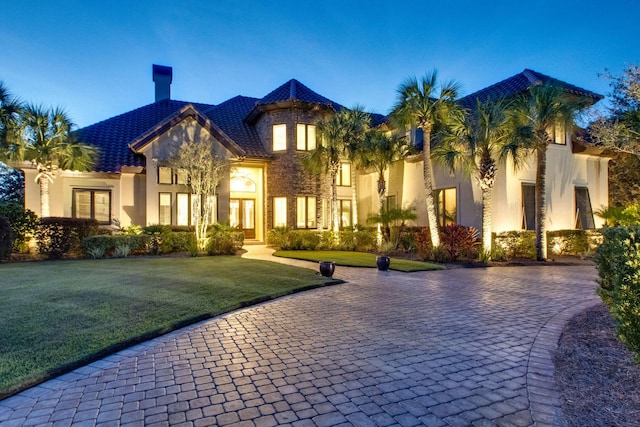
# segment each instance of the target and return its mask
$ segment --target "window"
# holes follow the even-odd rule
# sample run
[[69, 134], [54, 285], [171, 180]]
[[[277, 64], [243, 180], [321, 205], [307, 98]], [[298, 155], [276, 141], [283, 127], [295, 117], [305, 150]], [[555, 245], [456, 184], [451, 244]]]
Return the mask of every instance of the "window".
[[322, 226], [325, 230], [329, 228], [329, 219], [330, 215], [329, 208], [329, 204], [327, 199], [322, 199]]
[[436, 215], [439, 227], [458, 223], [457, 222], [457, 201], [456, 188], [449, 188], [436, 190], [434, 195], [436, 206]]
[[316, 125], [297, 124], [297, 142], [296, 149], [302, 151], [310, 151], [316, 148]]
[[161, 166], [159, 167], [158, 168], [158, 183], [161, 184], [173, 184], [173, 176], [172, 169], [169, 167], [165, 167]]
[[558, 123], [552, 127], [551, 134], [551, 138], [553, 143], [562, 145], [566, 145], [566, 132], [565, 127], [562, 123]]
[[171, 201], [172, 193], [167, 193], [161, 192], [163, 193], [159, 193], [159, 224], [166, 225], [171, 225]]
[[297, 197], [296, 201], [297, 211], [297, 220], [296, 224], [297, 228], [317, 228], [316, 221], [316, 197], [308, 196], [303, 196], [301, 197]]
[[336, 176], [336, 185], [341, 186], [351, 186], [351, 167], [350, 163], [345, 163], [343, 162]]
[[352, 226], [352, 217], [351, 200], [338, 200], [339, 208], [340, 224], [340, 228], [343, 228]]
[[73, 189], [72, 216], [76, 218], [84, 218], [95, 219], [101, 224], [111, 224], [111, 219], [110, 215], [111, 207], [111, 192], [107, 190], [95, 190]]
[[273, 151], [286, 151], [287, 145], [286, 124], [278, 124], [273, 126]]
[[191, 195], [188, 193], [176, 193], [176, 224], [182, 226], [188, 226], [190, 221], [190, 204]]
[[187, 171], [183, 169], [177, 169], [176, 174], [176, 183], [179, 184], [184, 185], [188, 185], [189, 183], [189, 179]]
[[535, 230], [535, 184], [522, 184], [522, 229], [527, 230]]
[[392, 196], [387, 196], [386, 199], [386, 209], [388, 210], [397, 208], [396, 207], [396, 196], [394, 195]]
[[576, 208], [575, 229], [593, 229], [595, 226], [588, 188], [584, 187], [575, 187], [575, 204]]
[[287, 202], [286, 197], [273, 197], [273, 227], [287, 227]]

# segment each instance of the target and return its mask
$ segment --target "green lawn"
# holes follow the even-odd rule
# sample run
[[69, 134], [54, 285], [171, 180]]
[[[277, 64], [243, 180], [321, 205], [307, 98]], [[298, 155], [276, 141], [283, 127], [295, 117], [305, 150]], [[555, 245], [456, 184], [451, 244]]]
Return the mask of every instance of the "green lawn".
[[314, 271], [275, 263], [224, 256], [212, 257], [184, 258], [147, 257], [116, 259], [36, 262], [0, 265], [0, 398], [137, 342], [162, 334], [190, 323], [260, 301], [329, 283], [340, 283], [317, 275]]
[[[322, 261], [333, 261], [337, 265], [355, 267], [367, 267], [376, 268], [376, 254], [359, 252], [343, 251], [307, 251], [303, 250], [293, 251], [281, 251], [274, 252], [274, 256], [319, 262]], [[391, 258], [390, 269], [405, 272], [425, 271], [443, 269], [444, 267], [434, 264], [397, 258]]]

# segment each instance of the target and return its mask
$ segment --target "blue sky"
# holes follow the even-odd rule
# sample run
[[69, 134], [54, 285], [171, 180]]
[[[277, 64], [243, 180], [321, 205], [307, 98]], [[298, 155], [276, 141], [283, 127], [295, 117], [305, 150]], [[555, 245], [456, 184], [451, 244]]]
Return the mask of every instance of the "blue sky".
[[529, 68], [606, 95], [609, 84], [598, 76], [606, 67], [618, 74], [626, 63], [640, 64], [640, 0], [576, 1], [479, 1], [333, 1], [162, 0], [154, 1], [2, 1], [2, 24], [0, 28], [0, 78], [11, 91], [29, 102], [65, 107], [78, 125], [85, 126], [152, 102], [155, 98], [150, 66], [154, 63], [173, 67], [172, 99], [216, 104], [236, 95], [260, 97], [293, 77], [317, 92], [348, 107], [358, 103], [377, 113], [387, 113], [394, 101], [396, 88], [408, 76], [420, 76], [435, 67], [444, 80], [455, 79], [463, 84], [463, 96]]

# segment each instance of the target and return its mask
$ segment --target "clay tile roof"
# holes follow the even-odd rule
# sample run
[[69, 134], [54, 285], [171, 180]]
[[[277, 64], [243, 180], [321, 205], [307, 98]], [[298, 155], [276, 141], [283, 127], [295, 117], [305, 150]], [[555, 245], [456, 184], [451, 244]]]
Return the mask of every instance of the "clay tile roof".
[[261, 99], [257, 101], [258, 105], [272, 104], [287, 101], [298, 101], [331, 106], [337, 111], [343, 108], [341, 105], [315, 92], [295, 79], [291, 79], [265, 96]]
[[[181, 101], [167, 99], [145, 106], [105, 120], [78, 130], [76, 134], [79, 141], [97, 147], [99, 151], [99, 158], [94, 170], [98, 172], [120, 172], [123, 166], [145, 166], [144, 156], [134, 153], [129, 147], [129, 143], [135, 140], [164, 120], [176, 113], [183, 107], [189, 103]], [[194, 104], [202, 108], [203, 104]]]
[[508, 98], [523, 93], [533, 86], [550, 83], [561, 87], [571, 93], [592, 98], [594, 102], [603, 98], [603, 96], [593, 92], [548, 76], [530, 69], [525, 69], [524, 71], [497, 83], [480, 90], [464, 97], [459, 100], [462, 105], [468, 108], [474, 108], [476, 99], [483, 101], [490, 99]]
[[244, 122], [244, 119], [256, 104], [257, 99], [243, 96], [237, 96], [208, 109], [202, 112], [234, 141], [246, 151], [246, 156], [253, 158], [269, 158], [270, 154], [265, 149], [254, 127]]

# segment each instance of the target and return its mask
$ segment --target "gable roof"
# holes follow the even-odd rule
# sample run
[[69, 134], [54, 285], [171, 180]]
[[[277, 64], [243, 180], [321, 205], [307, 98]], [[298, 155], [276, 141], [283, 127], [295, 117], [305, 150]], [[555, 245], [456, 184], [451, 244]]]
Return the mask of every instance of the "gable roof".
[[484, 101], [491, 99], [508, 98], [523, 93], [533, 86], [545, 84], [549, 83], [561, 87], [566, 91], [574, 94], [591, 98], [595, 102], [604, 98], [602, 95], [593, 92], [551, 77], [530, 69], [525, 69], [524, 71], [506, 79], [459, 99], [460, 104], [468, 108], [473, 108], [477, 99]]
[[175, 113], [159, 123], [153, 128], [149, 130], [133, 141], [128, 144], [134, 152], [139, 153], [156, 138], [165, 133], [185, 119], [191, 117], [195, 119], [199, 125], [207, 130], [227, 149], [237, 156], [242, 157], [246, 156], [246, 151], [239, 146], [230, 138], [214, 123], [195, 108], [192, 104], [188, 104]]
[[134, 153], [129, 147], [129, 143], [139, 138], [159, 123], [173, 115], [187, 104], [186, 102], [166, 99], [152, 104], [147, 105], [86, 127], [76, 131], [78, 140], [86, 144], [94, 146], [99, 149], [98, 161], [94, 167], [96, 172], [120, 172], [123, 166], [145, 166], [145, 159], [143, 155]]

